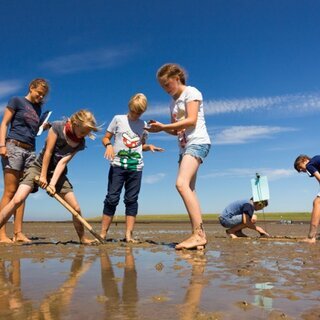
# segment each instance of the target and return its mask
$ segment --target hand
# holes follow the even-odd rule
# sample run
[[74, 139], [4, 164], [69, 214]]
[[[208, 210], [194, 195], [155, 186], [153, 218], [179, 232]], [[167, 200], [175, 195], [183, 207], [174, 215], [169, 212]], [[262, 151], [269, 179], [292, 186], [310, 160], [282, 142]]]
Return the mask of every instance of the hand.
[[43, 176], [40, 176], [38, 183], [41, 188], [45, 189], [47, 186], [48, 185], [47, 178]]
[[108, 145], [105, 150], [104, 157], [105, 158], [111, 161], [112, 160], [114, 159], [114, 150], [112, 145]]
[[45, 124], [44, 122], [42, 126], [44, 131], [50, 129], [51, 128], [51, 124], [49, 122], [45, 122]]
[[269, 233], [265, 232], [264, 233], [260, 233], [260, 237], [265, 238], [270, 238], [271, 236]]
[[154, 120], [152, 120], [148, 122], [149, 127], [144, 128], [149, 132], [150, 132], [154, 133], [162, 131], [164, 128], [164, 124], [163, 124], [160, 122]]
[[152, 152], [157, 152], [155, 151], [159, 152], [163, 152], [165, 150], [163, 148], [155, 146], [151, 144], [149, 146], [149, 150]]
[[55, 186], [51, 185], [47, 185], [49, 186], [46, 188], [47, 193], [51, 196], [53, 196], [56, 192]]
[[1, 148], [0, 146], [0, 156], [3, 157], [7, 157], [7, 150], [6, 146], [2, 146]]

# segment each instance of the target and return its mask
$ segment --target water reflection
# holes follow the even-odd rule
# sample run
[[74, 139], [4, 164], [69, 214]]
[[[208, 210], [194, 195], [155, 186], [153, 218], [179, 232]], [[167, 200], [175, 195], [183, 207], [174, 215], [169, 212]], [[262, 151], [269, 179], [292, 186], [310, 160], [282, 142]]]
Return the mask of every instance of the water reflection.
[[118, 287], [119, 279], [115, 277], [114, 272], [110, 258], [106, 250], [101, 251], [100, 255], [101, 273], [101, 281], [105, 299], [104, 305], [105, 317], [107, 319], [138, 319], [137, 310], [138, 295], [137, 282], [137, 274], [135, 266], [135, 262], [131, 247], [125, 247], [125, 261], [123, 266], [120, 262], [117, 267], [123, 267], [122, 296], [120, 295], [120, 291]]
[[264, 293], [268, 290], [272, 289], [273, 287], [270, 282], [266, 282], [264, 283], [256, 283], [255, 285], [255, 289], [257, 289], [260, 294], [255, 295], [253, 305], [255, 305], [263, 308], [266, 310], [272, 310], [273, 306], [273, 299], [270, 297], [266, 297]]
[[20, 289], [21, 280], [20, 275], [20, 259], [14, 259], [6, 261], [2, 260], [0, 262], [0, 286], [1, 290], [0, 297], [0, 318], [14, 319], [14, 314], [16, 315], [15, 318], [19, 317], [28, 313], [32, 310], [32, 302], [24, 298], [22, 293]]
[[[8, 260], [2, 260], [0, 264], [0, 319], [60, 319], [62, 314], [67, 310], [76, 287], [79, 280], [89, 269], [93, 262], [93, 260], [84, 261], [84, 255], [83, 248], [80, 248], [72, 262], [70, 271], [67, 278], [56, 290], [46, 293], [44, 298], [36, 303], [30, 299], [30, 300], [23, 297], [23, 291], [21, 288], [21, 267], [20, 259]], [[51, 284], [55, 282], [55, 280], [47, 279]], [[36, 278], [38, 274], [34, 274], [34, 278]], [[32, 277], [29, 281], [35, 280]]]
[[181, 315], [180, 319], [185, 320], [190, 320], [195, 319], [197, 314], [199, 310], [199, 306], [201, 299], [202, 292], [204, 288], [207, 283], [204, 276], [205, 268], [207, 261], [204, 251], [199, 251], [191, 253], [189, 252], [178, 252], [177, 253], [180, 257], [188, 262], [192, 267], [188, 288], [187, 288], [181, 310]]

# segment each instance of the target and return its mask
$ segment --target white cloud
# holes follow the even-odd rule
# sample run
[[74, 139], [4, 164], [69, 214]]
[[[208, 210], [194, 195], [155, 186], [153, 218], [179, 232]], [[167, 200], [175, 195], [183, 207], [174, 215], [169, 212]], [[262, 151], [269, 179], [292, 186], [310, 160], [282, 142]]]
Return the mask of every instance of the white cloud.
[[166, 175], [165, 173], [156, 173], [158, 174], [150, 175], [143, 177], [143, 183], [148, 184], [153, 184], [157, 183], [162, 180], [163, 180]]
[[161, 116], [166, 115], [169, 119], [170, 115], [169, 102], [166, 104], [158, 104], [160, 103], [151, 104], [148, 108], [144, 115], [147, 116]]
[[212, 178], [220, 177], [243, 178], [255, 178], [255, 173], [257, 172], [262, 176], [267, 176], [269, 181], [290, 177], [296, 174], [295, 170], [291, 169], [286, 169], [280, 168], [282, 169], [266, 168], [233, 168], [222, 171], [215, 171], [200, 177], [205, 179]]
[[[320, 93], [311, 93], [309, 94], [297, 94], [266, 97], [252, 97], [235, 99], [211, 100], [204, 101], [205, 115], [213, 115], [237, 112], [245, 112], [262, 110], [268, 110], [272, 109], [272, 111], [285, 112], [290, 111], [292, 115], [315, 111], [320, 109]], [[168, 105], [156, 104], [155, 107], [151, 106], [147, 113], [150, 115], [164, 115], [169, 113]]]
[[[9, 96], [13, 94], [19, 90], [22, 86], [20, 81], [14, 80], [9, 80], [7, 81], [0, 81], [0, 97], [2, 98], [6, 96]], [[3, 113], [6, 106], [7, 106], [7, 102], [0, 102], [0, 113]]]
[[243, 112], [256, 110], [261, 109], [275, 109], [279, 111], [284, 111], [288, 110], [293, 111], [299, 113], [304, 112], [308, 112], [320, 109], [320, 93], [312, 93], [308, 94], [301, 94], [289, 95], [266, 97], [254, 98], [256, 97], [239, 99], [219, 100], [210, 100], [206, 102], [205, 110], [206, 114], [210, 115], [227, 113], [238, 112]]
[[6, 96], [8, 96], [18, 91], [21, 87], [22, 86], [20, 82], [16, 80], [9, 80], [7, 81], [0, 81], [0, 95], [1, 97]]
[[246, 143], [260, 139], [265, 139], [270, 138], [274, 135], [279, 133], [286, 132], [294, 131], [295, 129], [291, 128], [266, 126], [233, 126], [228, 128], [222, 130], [222, 131], [215, 134], [213, 140], [215, 145], [238, 144], [242, 144]]
[[64, 74], [68, 74], [81, 71], [88, 70], [103, 69], [113, 67], [120, 64], [124, 63], [124, 61], [137, 51], [133, 48], [104, 48], [95, 50], [61, 56], [45, 62], [42, 65], [43, 68], [47, 68], [57, 73]]

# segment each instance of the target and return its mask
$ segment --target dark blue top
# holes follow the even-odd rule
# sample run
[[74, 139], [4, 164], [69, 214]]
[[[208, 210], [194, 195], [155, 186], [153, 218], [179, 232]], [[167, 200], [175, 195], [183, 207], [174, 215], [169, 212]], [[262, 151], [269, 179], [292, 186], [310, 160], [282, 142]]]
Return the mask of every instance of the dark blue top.
[[41, 104], [33, 104], [24, 97], [14, 97], [10, 99], [7, 107], [13, 110], [14, 112], [7, 138], [17, 140], [26, 143], [35, 147], [35, 138], [38, 132], [41, 112]]
[[221, 215], [222, 216], [228, 218], [230, 218], [237, 215], [247, 214], [250, 218], [252, 218], [254, 211], [254, 207], [251, 203], [250, 200], [238, 200], [228, 205], [223, 211]]
[[317, 155], [310, 159], [306, 166], [307, 172], [310, 177], [313, 177], [315, 172], [320, 172], [320, 155]]

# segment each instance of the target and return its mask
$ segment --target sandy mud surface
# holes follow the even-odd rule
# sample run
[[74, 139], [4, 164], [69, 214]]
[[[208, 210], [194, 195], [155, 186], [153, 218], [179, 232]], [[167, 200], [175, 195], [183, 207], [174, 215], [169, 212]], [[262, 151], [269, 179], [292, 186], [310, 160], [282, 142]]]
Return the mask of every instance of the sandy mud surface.
[[[246, 232], [251, 238], [228, 239], [222, 226], [215, 224], [205, 224], [209, 243], [204, 252], [188, 251], [174, 251], [174, 244], [189, 236], [189, 224], [137, 224], [135, 234], [142, 242], [137, 244], [127, 244], [122, 241], [124, 230], [124, 224], [113, 225], [108, 236], [110, 241], [105, 245], [89, 246], [79, 245], [71, 223], [25, 223], [25, 233], [33, 239], [33, 243], [26, 245], [0, 245], [0, 319], [167, 319], [309, 319], [320, 319], [320, 241], [313, 245], [298, 242], [293, 238], [306, 236], [308, 229], [308, 224], [289, 224], [270, 223], [260, 224], [271, 234], [281, 238], [269, 240], [258, 239], [255, 233]], [[99, 224], [94, 225], [95, 230], [99, 231]]]

